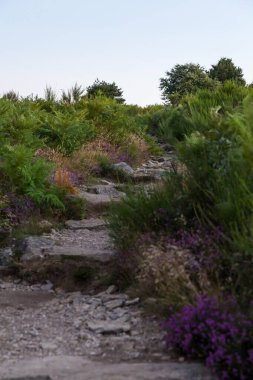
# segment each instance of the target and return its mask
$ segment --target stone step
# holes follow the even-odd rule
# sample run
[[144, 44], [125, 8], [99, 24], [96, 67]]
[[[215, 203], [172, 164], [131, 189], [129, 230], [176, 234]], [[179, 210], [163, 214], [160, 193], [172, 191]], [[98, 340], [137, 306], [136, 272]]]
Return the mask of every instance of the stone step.
[[[12, 360], [2, 363], [0, 371], [0, 378], [4, 380], [13, 379], [16, 375], [17, 380], [46, 380], [45, 376], [49, 376], [52, 380], [213, 380], [215, 379], [201, 364], [195, 363], [160, 362], [161, 363], [143, 362], [135, 362], [109, 363], [89, 360], [85, 358], [76, 356], [65, 356], [53, 356], [41, 358], [32, 358], [27, 360], [17, 361]], [[27, 377], [30, 373], [34, 377]], [[41, 375], [40, 379], [34, 376]]]
[[106, 228], [99, 230], [77, 229], [74, 231], [70, 229], [67, 229], [59, 231], [52, 231], [51, 235], [41, 236], [31, 236], [17, 242], [15, 250], [17, 253], [21, 255], [20, 261], [23, 262], [36, 258], [40, 259], [52, 256], [74, 256], [100, 262], [108, 262], [114, 257], [114, 249]]
[[106, 227], [106, 223], [103, 219], [99, 218], [88, 218], [90, 219], [76, 220], [69, 220], [65, 222], [65, 225], [68, 229], [73, 230], [81, 230], [86, 229], [91, 230], [95, 230], [97, 231], [105, 228]]

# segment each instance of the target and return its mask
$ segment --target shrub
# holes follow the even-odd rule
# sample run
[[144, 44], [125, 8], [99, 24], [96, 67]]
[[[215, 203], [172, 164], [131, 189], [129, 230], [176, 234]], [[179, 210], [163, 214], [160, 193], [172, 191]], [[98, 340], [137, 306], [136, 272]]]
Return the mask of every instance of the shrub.
[[80, 220], [85, 218], [87, 213], [86, 208], [86, 203], [84, 199], [80, 197], [72, 195], [67, 195], [64, 197], [64, 201], [65, 209], [64, 214], [67, 219], [75, 219]]
[[212, 369], [212, 372], [218, 376], [220, 380], [251, 380], [253, 373], [253, 323], [247, 316], [238, 311], [238, 306], [235, 301], [223, 302], [221, 306], [216, 300], [205, 296], [200, 296], [195, 305], [189, 305], [185, 306], [178, 312], [170, 316], [164, 326], [167, 331], [166, 339], [167, 347], [172, 348], [189, 358], [198, 358], [205, 359], [206, 365]]
[[4, 183], [11, 192], [16, 192], [17, 194], [29, 196], [33, 201], [39, 205], [44, 204], [50, 206], [62, 208], [63, 210], [64, 206], [57, 194], [57, 189], [49, 184], [49, 177], [52, 167], [43, 160], [39, 158], [34, 158], [34, 151], [23, 145], [10, 146], [6, 145], [1, 148], [1, 155], [2, 161], [1, 166], [4, 178]]

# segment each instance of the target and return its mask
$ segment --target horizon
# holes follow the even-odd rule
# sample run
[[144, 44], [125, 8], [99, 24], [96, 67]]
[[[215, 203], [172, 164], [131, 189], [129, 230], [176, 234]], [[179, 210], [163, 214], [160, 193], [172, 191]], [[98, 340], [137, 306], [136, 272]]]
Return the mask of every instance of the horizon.
[[32, 94], [42, 97], [47, 86], [51, 87], [59, 95], [61, 90], [67, 90], [76, 83], [85, 88], [93, 84], [96, 78], [109, 82], [114, 82], [122, 89], [127, 104], [145, 105], [162, 103], [158, 80], [177, 64], [198, 63], [207, 70], [222, 57], [232, 58], [235, 65], [241, 67], [247, 83], [253, 82], [253, 74], [252, 70], [253, 54], [249, 48], [253, 27], [251, 21], [253, 5], [249, 0], [226, 0], [222, 2], [207, 0], [204, 5], [201, 0], [178, 0], [177, 4], [169, 0], [146, 1], [142, 0], [124, 2], [120, 4], [115, 0], [107, 0], [106, 3], [101, 0], [88, 1], [72, 0], [46, 0], [42, 3], [37, 0], [0, 0], [0, 30], [3, 37], [2, 48], [0, 94], [13, 90], [25, 97]]

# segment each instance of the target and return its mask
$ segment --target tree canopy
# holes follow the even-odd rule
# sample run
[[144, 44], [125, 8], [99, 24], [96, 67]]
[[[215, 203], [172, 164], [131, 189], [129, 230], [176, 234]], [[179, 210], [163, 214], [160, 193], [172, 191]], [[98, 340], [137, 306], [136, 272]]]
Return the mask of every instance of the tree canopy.
[[111, 83], [105, 82], [107, 81], [101, 81], [97, 78], [96, 80], [91, 86], [87, 87], [87, 95], [89, 98], [93, 98], [100, 94], [101, 94], [109, 98], [115, 99], [116, 101], [120, 103], [124, 103], [126, 101], [123, 97], [123, 91], [117, 86], [115, 82]]
[[198, 89], [210, 89], [214, 87], [215, 83], [208, 75], [204, 68], [198, 64], [188, 63], [182, 65], [178, 64], [174, 66], [171, 71], [166, 71], [166, 77], [160, 79], [160, 88], [162, 91], [162, 97], [165, 102], [169, 102], [172, 104], [178, 104], [182, 97], [188, 93], [192, 94], [197, 92]]
[[243, 72], [241, 68], [236, 66], [230, 58], [221, 58], [216, 65], [212, 65], [211, 70], [210, 68], [209, 74], [210, 78], [217, 80], [223, 83], [228, 80], [231, 80], [239, 83], [245, 85], [245, 81], [243, 77]]

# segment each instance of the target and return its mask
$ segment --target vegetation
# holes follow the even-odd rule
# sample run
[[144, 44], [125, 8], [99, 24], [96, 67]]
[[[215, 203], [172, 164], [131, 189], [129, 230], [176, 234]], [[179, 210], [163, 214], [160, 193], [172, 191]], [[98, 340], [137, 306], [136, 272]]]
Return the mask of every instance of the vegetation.
[[12, 91], [4, 95], [0, 100], [0, 161], [1, 181], [0, 188], [1, 208], [1, 227], [20, 223], [22, 218], [19, 214], [21, 209], [22, 199], [30, 202], [27, 211], [27, 219], [38, 209], [46, 216], [53, 215], [58, 218], [62, 215], [69, 217], [82, 218], [85, 214], [85, 205], [78, 197], [77, 185], [99, 175], [107, 175], [106, 168], [111, 168], [112, 164], [124, 160], [133, 166], [144, 159], [147, 154], [155, 148], [154, 142], [146, 135], [148, 111], [136, 106], [126, 106], [119, 101], [100, 94], [91, 98], [85, 94], [81, 86], [75, 85], [66, 92], [62, 92], [61, 98], [57, 99], [56, 94], [49, 86], [46, 90], [44, 99], [37, 97], [22, 98]]
[[[132, 193], [118, 205], [111, 210], [110, 223], [112, 235], [119, 248], [116, 264], [119, 283], [133, 285], [143, 297], [157, 297], [165, 313], [170, 304], [171, 314], [167, 321], [168, 337], [168, 346], [189, 357], [202, 358], [206, 359], [206, 363], [220, 379], [250, 379], [252, 375], [252, 311], [253, 285], [252, 281], [253, 265], [252, 245], [253, 237], [253, 206], [252, 157], [253, 137], [252, 133], [253, 117], [253, 96], [252, 87], [247, 87], [235, 81], [227, 81], [223, 84], [219, 84], [214, 90], [200, 89], [194, 94], [186, 94], [177, 106], [169, 105], [150, 116], [150, 129], [161, 141], [174, 145], [176, 152], [176, 158], [172, 170], [167, 176], [166, 180], [151, 193], [144, 192]], [[233, 301], [225, 303], [231, 296]]]
[[225, 58], [221, 58], [216, 65], [212, 65], [211, 69], [209, 70], [209, 74], [210, 78], [215, 79], [223, 83], [226, 81], [231, 80], [243, 85], [247, 82], [243, 79], [243, 73], [241, 68], [240, 67], [236, 67], [232, 60], [233, 59]]
[[87, 95], [89, 98], [93, 98], [100, 94], [112, 99], [114, 99], [119, 103], [123, 103], [126, 101], [123, 97], [123, 91], [117, 86], [115, 82], [111, 83], [109, 83], [105, 81], [101, 81], [97, 78], [93, 84], [87, 88]]
[[[229, 59], [223, 58], [208, 71], [195, 64], [177, 65], [161, 79], [160, 85], [166, 105], [158, 105], [141, 108], [137, 106], [124, 104], [123, 93], [115, 84], [97, 81], [85, 91], [76, 84], [58, 99], [51, 88], [46, 89], [45, 98], [34, 97], [22, 98], [12, 90], [0, 99], [0, 218], [0, 235], [3, 240], [8, 231], [25, 220], [39, 220], [45, 216], [62, 222], [63, 218], [83, 219], [87, 214], [85, 202], [79, 195], [78, 186], [103, 176], [127, 182], [129, 178], [112, 165], [123, 161], [133, 166], [147, 159], [150, 154], [161, 154], [161, 149], [155, 141], [172, 146], [175, 151], [171, 170], [161, 182], [152, 187], [127, 186], [127, 197], [112, 207], [109, 213], [110, 230], [116, 246], [114, 279], [121, 287], [130, 286], [144, 298], [155, 297], [164, 316], [167, 346], [190, 358], [204, 359], [207, 365], [221, 380], [232, 379], [248, 380], [252, 378], [253, 355], [252, 301], [253, 297], [253, 181], [252, 177], [253, 135], [253, 87], [245, 84], [241, 70]], [[89, 281], [91, 272], [80, 266], [75, 275], [75, 281]]]
[[162, 91], [162, 97], [165, 102], [174, 105], [178, 105], [186, 94], [196, 94], [197, 91], [202, 89], [215, 90], [215, 88], [221, 84], [223, 84], [227, 81], [232, 81], [244, 86], [246, 83], [243, 77], [243, 73], [241, 68], [234, 65], [232, 59], [226, 58], [221, 58], [217, 64], [213, 65], [209, 71], [206, 70], [198, 64], [191, 63], [180, 65], [178, 64], [173, 67], [171, 71], [167, 71], [165, 77], [160, 79], [160, 88]]
[[204, 68], [197, 64], [190, 63], [182, 65], [177, 65], [170, 71], [166, 71], [166, 78], [161, 78], [160, 83], [160, 88], [162, 91], [163, 99], [167, 102], [174, 104], [178, 104], [184, 95], [188, 93], [195, 93], [198, 89], [202, 88], [210, 88], [214, 87], [214, 83], [209, 77]]

